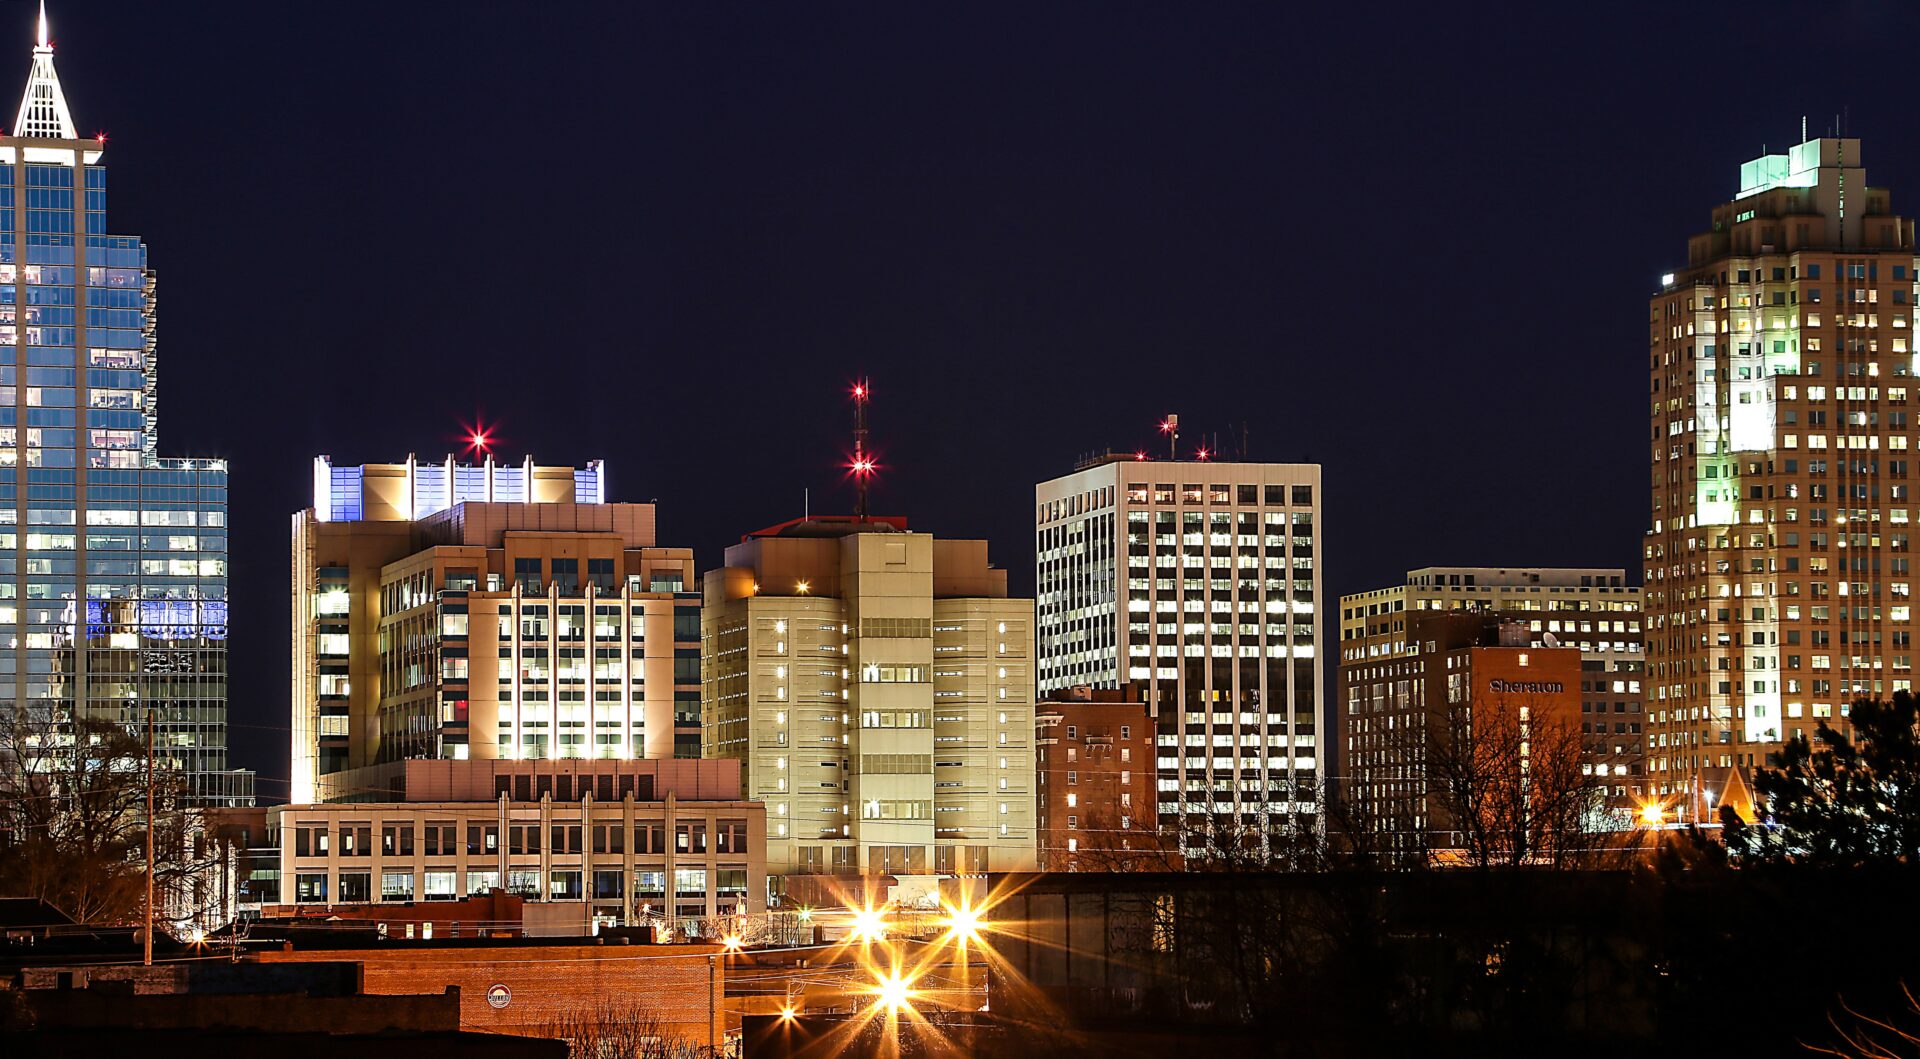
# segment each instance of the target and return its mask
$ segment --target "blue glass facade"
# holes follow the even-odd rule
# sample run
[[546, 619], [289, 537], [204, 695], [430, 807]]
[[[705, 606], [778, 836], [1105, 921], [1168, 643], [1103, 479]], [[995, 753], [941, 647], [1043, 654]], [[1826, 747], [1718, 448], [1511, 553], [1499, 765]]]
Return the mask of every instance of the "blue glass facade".
[[[156, 372], [153, 277], [139, 237], [108, 234], [102, 144], [40, 129], [24, 113], [13, 136], [0, 136], [0, 632], [10, 650], [0, 651], [0, 697], [55, 720], [86, 715], [140, 725], [154, 712], [157, 756], [188, 772], [197, 798], [208, 804], [252, 804], [251, 774], [227, 769], [227, 469], [223, 460], [160, 459], [156, 453]], [[50, 47], [37, 51], [29, 99], [52, 74]], [[50, 124], [70, 127], [61, 98]]]

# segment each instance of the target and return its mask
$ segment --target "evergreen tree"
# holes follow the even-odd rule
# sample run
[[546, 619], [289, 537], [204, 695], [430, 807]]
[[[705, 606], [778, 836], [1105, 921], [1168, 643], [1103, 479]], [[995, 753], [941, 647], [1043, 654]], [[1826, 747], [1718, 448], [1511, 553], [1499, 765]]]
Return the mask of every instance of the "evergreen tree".
[[1813, 739], [1795, 737], [1754, 776], [1757, 820], [1749, 824], [1726, 806], [1721, 810], [1729, 852], [1742, 859], [1844, 866], [1914, 860], [1920, 852], [1920, 707], [1911, 693], [1896, 691], [1890, 701], [1858, 700], [1849, 712], [1850, 734], [1820, 723]]

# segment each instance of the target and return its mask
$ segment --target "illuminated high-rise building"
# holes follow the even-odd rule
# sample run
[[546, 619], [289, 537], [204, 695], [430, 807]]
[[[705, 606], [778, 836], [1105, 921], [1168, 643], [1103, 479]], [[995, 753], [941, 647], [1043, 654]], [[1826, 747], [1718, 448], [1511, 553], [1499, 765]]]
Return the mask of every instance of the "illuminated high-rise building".
[[1684, 819], [1711, 819], [1723, 802], [1745, 811], [1743, 776], [1789, 738], [1827, 720], [1839, 724], [1852, 700], [1909, 687], [1912, 679], [1911, 571], [1915, 257], [1913, 221], [1893, 213], [1888, 191], [1868, 185], [1857, 138], [1818, 138], [1741, 165], [1736, 197], [1714, 208], [1709, 229], [1689, 239], [1686, 265], [1663, 277], [1649, 304], [1651, 522], [1645, 544], [1650, 781]]
[[405, 462], [336, 468], [325, 456], [314, 461], [314, 506], [293, 516], [292, 803], [350, 799], [389, 781], [394, 763], [416, 758], [535, 760], [699, 757], [699, 606], [691, 549], [657, 547], [653, 504], [607, 504], [600, 463], [580, 469], [496, 462], [489, 455], [479, 464]]
[[57, 76], [43, 8], [26, 89], [10, 136], [0, 136], [0, 564], [0, 622], [9, 644], [0, 654], [0, 698], [52, 724], [83, 715], [140, 725], [154, 713], [157, 757], [186, 774], [193, 797], [204, 804], [251, 804], [252, 773], [227, 769], [227, 468], [219, 459], [162, 459], [157, 455], [155, 281], [140, 237], [110, 234], [106, 218], [105, 137], [79, 137]]
[[1269, 834], [1277, 847], [1297, 828], [1318, 826], [1322, 698], [1317, 604], [1320, 598], [1320, 469], [1319, 465], [1153, 460], [1128, 455], [1098, 459], [1036, 488], [1037, 611], [1040, 691], [1045, 696], [1079, 685], [1100, 688], [1138, 687], [1154, 718], [1159, 827], [1179, 834], [1193, 856], [1211, 833]]

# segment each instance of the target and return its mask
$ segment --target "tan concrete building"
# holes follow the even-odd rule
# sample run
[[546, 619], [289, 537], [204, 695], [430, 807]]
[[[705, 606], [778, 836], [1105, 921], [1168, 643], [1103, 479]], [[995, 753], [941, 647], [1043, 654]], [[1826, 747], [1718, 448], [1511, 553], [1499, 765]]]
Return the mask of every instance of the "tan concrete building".
[[1642, 593], [1621, 568], [1537, 568], [1431, 567], [1409, 571], [1403, 584], [1340, 597], [1340, 685], [1335, 699], [1342, 719], [1336, 726], [1341, 742], [1336, 760], [1336, 784], [1347, 769], [1352, 687], [1346, 679], [1355, 665], [1419, 653], [1422, 645], [1408, 633], [1409, 623], [1427, 614], [1461, 613], [1495, 617], [1524, 633], [1525, 646], [1537, 649], [1552, 644], [1581, 651], [1579, 681], [1580, 721], [1588, 772], [1603, 781], [1619, 826], [1632, 826], [1641, 803], [1649, 793], [1646, 773], [1647, 721]]
[[1737, 196], [1713, 209], [1710, 229], [1689, 238], [1686, 265], [1665, 276], [1649, 303], [1650, 523], [1645, 545], [1653, 782], [1684, 819], [1712, 819], [1730, 789], [1744, 789], [1731, 773], [1761, 764], [1786, 739], [1843, 718], [1851, 701], [1912, 686], [1911, 562], [1915, 272], [1914, 222], [1893, 212], [1888, 191], [1868, 185], [1857, 138], [1817, 138], [1741, 165]]
[[738, 764], [730, 761], [538, 760], [410, 761], [376, 767], [377, 800], [277, 806], [265, 811], [279, 850], [282, 905], [321, 906], [453, 901], [502, 889], [526, 900], [571, 906], [536, 918], [589, 930], [592, 923], [623, 925], [750, 913], [765, 910], [764, 806], [742, 799]]
[[316, 462], [315, 505], [293, 518], [293, 802], [351, 798], [367, 781], [356, 770], [409, 758], [540, 760], [589, 758], [698, 757], [698, 609], [691, 549], [657, 547], [652, 504], [605, 504], [599, 464], [581, 470], [515, 465], [400, 464], [335, 469], [323, 457]]
[[1132, 458], [1093, 459], [1073, 473], [1036, 486], [1036, 603], [1040, 632], [1040, 691], [1044, 695], [1077, 685], [1138, 688], [1156, 720], [1155, 781], [1161, 828], [1187, 836], [1193, 852], [1203, 848], [1210, 828], [1237, 835], [1263, 830], [1279, 850], [1296, 828], [1316, 828], [1322, 780], [1319, 723], [1323, 711], [1317, 606], [1321, 587], [1320, 466]]
[[1007, 597], [1006, 574], [989, 565], [985, 541], [950, 541], [908, 531], [905, 520], [815, 517], [753, 533], [726, 551], [725, 567], [706, 573], [702, 624], [704, 753], [743, 761], [748, 796], [767, 803], [769, 871], [774, 874], [922, 875], [1034, 869], [1032, 602]]

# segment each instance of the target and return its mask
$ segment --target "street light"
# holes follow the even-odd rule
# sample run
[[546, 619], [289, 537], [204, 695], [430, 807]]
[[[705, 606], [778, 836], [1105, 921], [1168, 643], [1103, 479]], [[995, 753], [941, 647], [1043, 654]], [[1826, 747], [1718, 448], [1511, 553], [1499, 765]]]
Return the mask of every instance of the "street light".
[[915, 992], [911, 987], [914, 980], [910, 975], [896, 971], [892, 973], [879, 975], [872, 991], [876, 998], [876, 1006], [883, 1007], [890, 1012], [895, 1012], [904, 1007], [909, 1007]]
[[946, 925], [950, 936], [964, 943], [979, 940], [979, 934], [982, 924], [981, 911], [966, 904], [948, 905], [948, 914]]
[[1650, 801], [1642, 805], [1639, 813], [1641, 821], [1645, 826], [1654, 827], [1662, 825], [1665, 819], [1665, 808], [1661, 803]]
[[852, 940], [867, 941], [877, 941], [884, 940], [886, 927], [883, 910], [864, 908], [853, 913], [853, 921], [850, 933]]

